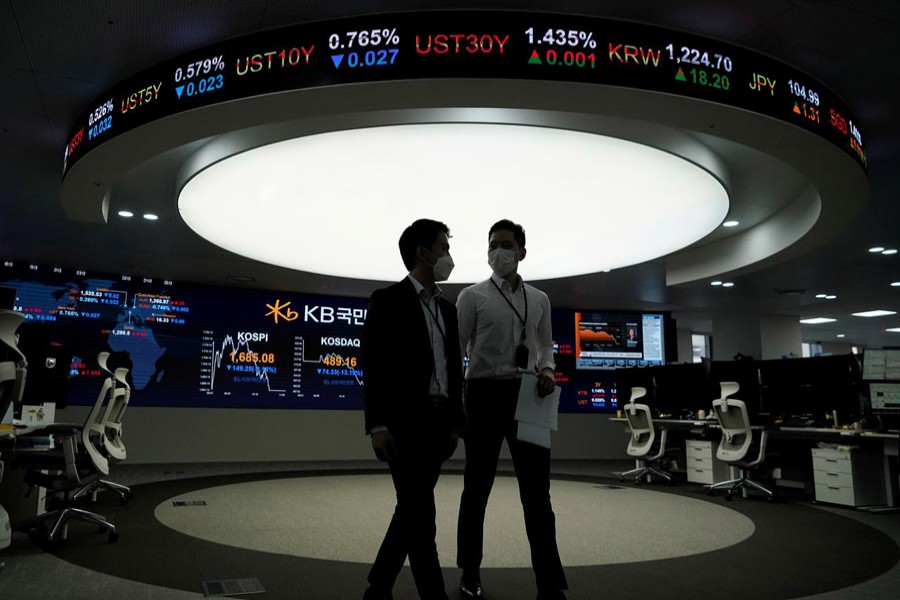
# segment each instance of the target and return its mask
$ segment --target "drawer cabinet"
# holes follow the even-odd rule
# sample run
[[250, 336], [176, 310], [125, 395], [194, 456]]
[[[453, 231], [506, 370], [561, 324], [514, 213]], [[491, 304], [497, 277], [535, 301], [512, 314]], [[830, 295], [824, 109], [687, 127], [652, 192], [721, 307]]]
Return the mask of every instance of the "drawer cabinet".
[[876, 505], [885, 503], [883, 472], [880, 454], [854, 450], [846, 451], [827, 448], [813, 448], [812, 453], [816, 501], [852, 506]]
[[717, 444], [707, 440], [686, 440], [685, 453], [687, 480], [689, 482], [704, 484], [711, 484], [721, 481], [730, 479], [730, 472], [727, 464], [715, 458]]

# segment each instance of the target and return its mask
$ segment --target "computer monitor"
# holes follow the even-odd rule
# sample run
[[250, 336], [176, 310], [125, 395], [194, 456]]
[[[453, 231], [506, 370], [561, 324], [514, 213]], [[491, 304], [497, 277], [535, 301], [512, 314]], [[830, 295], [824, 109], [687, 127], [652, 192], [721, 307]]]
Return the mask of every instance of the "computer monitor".
[[17, 296], [17, 290], [9, 287], [0, 286], [0, 309], [13, 309], [15, 305], [15, 301]]
[[614, 311], [574, 311], [574, 343], [575, 365], [578, 370], [605, 369], [666, 364], [665, 324], [668, 315], [660, 313], [622, 312]]
[[769, 419], [769, 415], [762, 403], [760, 385], [760, 370], [758, 361], [750, 360], [739, 360], [737, 361], [714, 361], [710, 362], [708, 384], [706, 393], [708, 406], [711, 407], [713, 400], [721, 397], [721, 390], [720, 383], [725, 382], [736, 382], [739, 386], [738, 391], [729, 397], [741, 400], [746, 404], [751, 420], [762, 425]]
[[630, 401], [631, 395], [631, 388], [636, 387], [642, 387], [646, 389], [648, 393], [636, 402], [653, 405], [655, 394], [655, 386], [653, 374], [653, 369], [646, 367], [632, 367], [630, 368], [620, 368], [613, 371], [614, 375], [616, 392], [619, 407], [622, 407]]
[[839, 424], [852, 422], [862, 416], [861, 391], [861, 372], [859, 364], [854, 354], [766, 361], [760, 362], [761, 401], [770, 413], [787, 417], [807, 416], [822, 424], [831, 424], [831, 416], [837, 411]]
[[868, 387], [869, 396], [870, 416], [866, 419], [867, 424], [871, 422], [873, 426], [879, 429], [886, 429], [891, 430], [900, 429], [900, 382], [869, 382]]
[[708, 410], [712, 402], [707, 396], [707, 370], [705, 365], [701, 363], [677, 363], [651, 368], [655, 383], [655, 390], [654, 401], [651, 407], [658, 413], [671, 415], [677, 417], [693, 414], [700, 409]]
[[26, 383], [21, 400], [21, 405], [38, 405], [47, 402], [55, 403], [57, 409], [65, 408], [67, 405], [71, 367], [73, 358], [73, 350], [55, 340], [53, 323], [26, 321], [18, 329], [18, 348], [25, 356], [28, 362]]

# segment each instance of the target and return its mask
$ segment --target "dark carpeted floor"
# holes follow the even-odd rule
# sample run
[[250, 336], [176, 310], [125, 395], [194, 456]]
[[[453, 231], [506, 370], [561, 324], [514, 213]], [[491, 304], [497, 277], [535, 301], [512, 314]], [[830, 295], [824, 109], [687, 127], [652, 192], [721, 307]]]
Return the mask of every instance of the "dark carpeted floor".
[[[758, 498], [738, 499], [727, 506], [752, 520], [757, 530], [744, 541], [716, 551], [662, 560], [567, 568], [572, 599], [717, 599], [744, 600], [797, 598], [853, 585], [871, 579], [893, 567], [900, 559], [900, 549], [889, 536], [852, 519], [791, 501], [768, 503]], [[267, 594], [253, 598], [319, 600], [346, 600], [361, 597], [369, 565], [295, 557], [250, 550], [208, 542], [165, 527], [154, 518], [154, 507], [173, 496], [209, 487], [259, 480], [372, 472], [368, 471], [322, 471], [250, 474], [175, 480], [134, 486], [135, 499], [125, 508], [109, 499], [97, 508], [119, 526], [122, 535], [118, 544], [109, 544], [90, 527], [72, 524], [67, 542], [53, 552], [64, 560], [103, 573], [160, 586], [200, 592], [200, 581], [256, 577], [263, 583]], [[520, 568], [484, 569], [483, 579], [491, 600], [520, 600], [534, 597], [531, 569]], [[722, 497], [710, 498], [697, 486], [645, 486], [660, 494], [676, 494], [722, 505]], [[396, 599], [417, 598], [407, 567], [394, 589]], [[623, 518], [635, 519], [635, 544], [645, 543], [644, 536], [653, 534], [640, 526], [640, 516], [623, 510]], [[445, 568], [448, 593], [455, 589], [459, 572], [454, 568]], [[555, 476], [559, 479], [611, 484], [609, 479]], [[603, 531], [597, 531], [597, 544], [603, 544]]]

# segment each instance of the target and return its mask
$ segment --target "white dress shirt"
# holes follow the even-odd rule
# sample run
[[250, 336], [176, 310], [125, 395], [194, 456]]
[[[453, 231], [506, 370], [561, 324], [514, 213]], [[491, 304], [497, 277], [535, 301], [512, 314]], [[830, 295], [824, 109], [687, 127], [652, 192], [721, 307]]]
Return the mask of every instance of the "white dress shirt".
[[446, 330], [443, 318], [437, 300], [442, 294], [442, 290], [436, 284], [434, 295], [425, 289], [423, 285], [410, 274], [408, 277], [413, 284], [420, 299], [420, 303], [429, 333], [434, 359], [430, 390], [431, 396], [449, 396], [449, 388], [447, 370], [447, 362], [444, 341]]
[[[491, 278], [462, 290], [458, 296], [457, 308], [461, 349], [464, 356], [468, 355], [469, 363], [466, 372], [466, 380], [485, 378], [500, 379], [518, 377], [523, 372], [515, 365], [515, 350], [522, 343], [523, 329], [525, 334], [525, 346], [529, 349], [528, 371], [536, 366], [539, 371], [547, 368], [555, 370], [551, 325], [551, 308], [548, 296], [543, 292], [527, 284], [518, 276], [515, 292], [505, 279], [492, 274]], [[526, 299], [527, 303], [527, 317], [524, 327], [519, 317], [526, 317]], [[513, 310], [509, 303], [515, 306], [518, 316]]]

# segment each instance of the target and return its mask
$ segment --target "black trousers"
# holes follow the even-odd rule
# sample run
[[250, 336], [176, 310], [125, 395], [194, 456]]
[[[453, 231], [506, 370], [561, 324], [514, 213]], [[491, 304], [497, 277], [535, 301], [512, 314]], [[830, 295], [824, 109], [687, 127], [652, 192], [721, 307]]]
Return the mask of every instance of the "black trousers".
[[388, 463], [397, 498], [393, 516], [368, 577], [370, 586], [382, 594], [391, 591], [408, 555], [413, 577], [421, 600], [447, 600], [435, 539], [436, 533], [436, 514], [434, 492], [449, 439], [449, 428], [436, 417], [423, 418], [417, 427], [391, 431], [395, 444], [396, 458]]
[[465, 400], [467, 412], [467, 425], [465, 439], [466, 464], [458, 524], [458, 545], [457, 566], [463, 569], [476, 569], [480, 567], [483, 555], [483, 535], [485, 510], [495, 477], [502, 443], [505, 438], [512, 457], [525, 519], [525, 524], [538, 591], [549, 592], [568, 588], [556, 542], [555, 517], [552, 508], [550, 494], [550, 450], [527, 442], [521, 442], [516, 439], [517, 423], [514, 418], [520, 380], [484, 380], [467, 381]]

